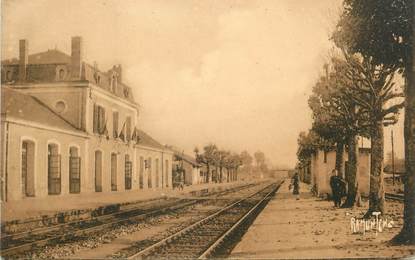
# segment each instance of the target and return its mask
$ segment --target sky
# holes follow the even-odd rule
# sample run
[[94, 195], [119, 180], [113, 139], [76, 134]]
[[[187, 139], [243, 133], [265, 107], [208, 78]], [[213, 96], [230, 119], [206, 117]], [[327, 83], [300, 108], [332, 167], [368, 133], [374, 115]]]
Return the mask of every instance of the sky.
[[[18, 40], [26, 38], [29, 42], [29, 54], [56, 48], [70, 54], [70, 40], [72, 36], [82, 36], [84, 44], [84, 59], [90, 63], [97, 62], [99, 69], [106, 71], [115, 64], [122, 64], [124, 82], [131, 86], [140, 108], [139, 126], [163, 144], [175, 145], [191, 155], [195, 146], [201, 147], [209, 143], [215, 143], [221, 148], [239, 152], [246, 150], [252, 154], [258, 150], [263, 151], [271, 164], [283, 167], [293, 167], [296, 161], [297, 138], [299, 133], [311, 127], [311, 113], [306, 103], [313, 84], [322, 73], [322, 65], [327, 59], [332, 44], [329, 38], [341, 10], [341, 0], [225, 0], [210, 1], [190, 0], [29, 0], [2, 0], [2, 59], [18, 57]], [[403, 154], [402, 131], [400, 125], [394, 127], [398, 155]]]

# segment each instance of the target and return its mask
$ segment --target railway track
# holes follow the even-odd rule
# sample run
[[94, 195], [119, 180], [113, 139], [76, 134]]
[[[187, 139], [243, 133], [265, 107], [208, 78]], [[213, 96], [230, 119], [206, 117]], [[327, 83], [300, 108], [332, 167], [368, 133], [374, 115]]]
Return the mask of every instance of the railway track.
[[232, 244], [234, 234], [248, 221], [254, 218], [266, 204], [282, 183], [278, 184], [274, 183], [249, 196], [229, 205], [193, 224], [140, 251], [128, 257], [128, 259], [164, 259], [203, 258], [214, 257], [230, 243]]
[[151, 207], [143, 208], [143, 206], [134, 207], [130, 207], [125, 210], [112, 213], [85, 220], [80, 220], [52, 226], [19, 233], [2, 236], [1, 241], [1, 257], [8, 257], [16, 255], [42, 247], [46, 245], [54, 245], [75, 239], [77, 237], [81, 237], [123, 224], [136, 223], [152, 216], [161, 215], [165, 213], [180, 209], [200, 203], [215, 197], [221, 196], [239, 191], [253, 186], [256, 184], [248, 184], [217, 192], [200, 198], [186, 199], [168, 200], [161, 205]]
[[395, 201], [404, 202], [404, 195], [391, 193], [385, 193], [385, 199], [393, 200]]

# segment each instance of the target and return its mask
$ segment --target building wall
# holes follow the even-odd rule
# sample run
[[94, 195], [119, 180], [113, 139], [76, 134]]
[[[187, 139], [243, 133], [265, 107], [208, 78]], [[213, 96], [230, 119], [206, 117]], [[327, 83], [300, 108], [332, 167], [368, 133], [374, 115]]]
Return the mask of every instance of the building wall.
[[[153, 188], [171, 186], [171, 170], [172, 154], [162, 150], [143, 148], [136, 145], [134, 140], [125, 142], [113, 136], [113, 112], [118, 111], [118, 133], [120, 132], [127, 116], [131, 117], [131, 136], [137, 121], [138, 112], [135, 105], [119, 98], [105, 93], [92, 85], [85, 85], [90, 87], [68, 89], [66, 85], [56, 85], [53, 93], [50, 87], [20, 88], [20, 90], [36, 97], [53, 111], [55, 102], [65, 99], [67, 110], [60, 115], [71, 123], [79, 122], [77, 126], [81, 126], [86, 130], [85, 137], [78, 137], [70, 135], [22, 125], [11, 125], [8, 134], [8, 153], [7, 163], [2, 159], [2, 165], [7, 165], [7, 169], [2, 170], [2, 174], [7, 172], [7, 200], [17, 200], [25, 197], [22, 192], [21, 161], [21, 141], [23, 137], [35, 142], [35, 155], [36, 159], [35, 170], [35, 197], [43, 197], [48, 196], [47, 161], [47, 142], [58, 143], [61, 156], [61, 192], [59, 196], [69, 194], [69, 149], [71, 145], [79, 147], [79, 154], [81, 158], [81, 193], [95, 193], [95, 152], [100, 151], [102, 155], [102, 162], [101, 166], [102, 172], [102, 192], [116, 192], [111, 190], [111, 154], [116, 154], [117, 158], [117, 191], [125, 191], [125, 156], [128, 155], [132, 165], [132, 184], [131, 190], [139, 190], [138, 166], [139, 167], [137, 159], [140, 155], [152, 159], [152, 178]], [[93, 112], [94, 103], [105, 108], [106, 122], [109, 137], [93, 132]], [[158, 186], [154, 185], [156, 181], [156, 158], [159, 162], [159, 171]], [[148, 188], [147, 179], [150, 169], [145, 169], [144, 188]], [[5, 149], [5, 143], [2, 143], [2, 148]], [[5, 125], [2, 121], [2, 129]], [[166, 170], [166, 159], [168, 163]]]
[[[326, 194], [331, 194], [331, 190], [329, 182], [330, 180], [332, 170], [335, 169], [336, 155], [335, 151], [330, 151], [326, 153], [326, 163], [324, 160], [324, 151], [319, 150], [312, 156], [310, 168], [312, 185], [315, 185], [319, 195]], [[363, 150], [359, 149], [359, 156], [357, 177], [357, 181], [359, 186], [359, 190], [362, 195], [367, 195], [369, 191], [370, 160], [370, 154], [367, 150]], [[343, 157], [344, 164], [348, 159], [348, 155], [345, 150]], [[345, 171], [343, 171], [343, 179], [344, 175]]]
[[[136, 187], [139, 187], [139, 179], [141, 166], [144, 169], [143, 174], [143, 189], [149, 189], [148, 181], [150, 176], [151, 181], [152, 185], [151, 189], [164, 188], [172, 189], [172, 169], [173, 153], [169, 151], [165, 151], [148, 147], [142, 146], [141, 145], [136, 147], [136, 167], [135, 182]], [[155, 185], [157, 180], [156, 173], [156, 158], [159, 162], [158, 181], [158, 187]], [[151, 159], [151, 167], [147, 168], [140, 165], [141, 160], [145, 164], [149, 162], [149, 159]], [[142, 158], [143, 160], [139, 159]]]
[[89, 88], [90, 94], [86, 100], [86, 129], [88, 133], [93, 133], [93, 116], [94, 104], [100, 105], [105, 108], [105, 113], [107, 121], [107, 128], [109, 132], [110, 139], [113, 139], [112, 135], [113, 127], [113, 112], [118, 112], [118, 132], [120, 132], [127, 117], [131, 117], [131, 129], [137, 126], [138, 116], [138, 111], [137, 107], [133, 104], [118, 97], [90, 83]]
[[193, 170], [193, 183], [191, 184], [198, 184], [202, 183], [202, 180], [200, 176], [200, 167], [194, 167]]
[[359, 159], [360, 159], [358, 167], [358, 174], [357, 172], [358, 178], [358, 183], [359, 187], [358, 187], [361, 194], [365, 196], [368, 196], [370, 188], [370, 152], [368, 151], [361, 151], [359, 155]]
[[[83, 85], [77, 85], [65, 83], [38, 85], [34, 87], [26, 88], [20, 88], [21, 91], [35, 97], [50, 108], [52, 110], [74, 126], [79, 129], [85, 130], [85, 115], [86, 111], [85, 108], [87, 93], [87, 88]], [[57, 104], [58, 102], [62, 102], [65, 104], [65, 108], [63, 111], [59, 111]]]
[[[61, 133], [51, 130], [36, 128], [25, 125], [3, 122], [2, 120], [2, 130], [6, 129], [6, 124], [8, 124], [8, 131], [2, 131], [2, 147], [5, 149], [7, 141], [7, 152], [2, 153], [2, 175], [7, 186], [7, 201], [12, 201], [26, 198], [22, 191], [21, 162], [21, 151], [22, 143], [25, 139], [34, 143], [34, 154], [35, 158], [34, 169], [34, 197], [39, 198], [50, 196], [61, 196], [70, 195], [69, 186], [69, 151], [70, 147], [78, 147], [78, 154], [81, 158], [81, 178], [80, 193], [88, 195], [95, 192], [95, 151], [99, 149], [102, 153], [102, 192], [114, 192], [125, 191], [125, 155], [129, 153], [131, 162], [133, 160], [132, 171], [132, 184], [131, 191], [139, 190], [139, 159], [141, 156], [147, 160], [151, 157], [152, 163], [152, 181], [153, 185], [152, 189], [156, 189], [155, 162], [159, 158], [159, 183], [158, 188], [172, 188], [171, 178], [172, 168], [171, 164], [173, 157], [171, 152], [138, 146], [128, 146], [124, 144], [115, 145], [103, 139], [98, 146], [86, 136], [82, 137], [65, 133]], [[48, 195], [48, 151], [47, 147], [50, 142], [58, 145], [61, 158], [61, 193], [58, 195]], [[117, 163], [117, 191], [111, 191], [111, 153], [116, 152], [118, 158]], [[146, 169], [144, 177], [144, 189], [148, 189], [147, 178], [150, 170]]]
[[[5, 141], [7, 144], [7, 158], [3, 156], [2, 164], [7, 164], [5, 180], [7, 184], [7, 200], [17, 200], [25, 198], [22, 191], [21, 162], [22, 158], [21, 156], [22, 142], [25, 140], [32, 141], [35, 145], [34, 175], [35, 197], [48, 197], [48, 144], [53, 143], [57, 144], [59, 148], [59, 153], [61, 156], [61, 191], [60, 195], [50, 195], [53, 196], [61, 196], [69, 194], [69, 151], [70, 147], [74, 146], [78, 148], [78, 152], [81, 158], [85, 158], [86, 150], [86, 138], [44, 129], [36, 128], [14, 123], [8, 123], [8, 137]], [[86, 184], [90, 183], [90, 177], [87, 173], [86, 169], [86, 160], [81, 159], [81, 192], [87, 192]]]
[[190, 185], [194, 183], [193, 169], [193, 165], [185, 161], [183, 163], [183, 167], [185, 171], [184, 181], [186, 185]]
[[[102, 192], [115, 192], [111, 190], [111, 154], [116, 154], [117, 158], [117, 191], [125, 191], [125, 158], [127, 154], [132, 164], [132, 185], [131, 190], [138, 189], [138, 184], [136, 178], [136, 152], [133, 141], [127, 142], [113, 136], [113, 112], [118, 111], [118, 126], [117, 133], [120, 133], [123, 125], [127, 117], [131, 117], [131, 135], [137, 121], [137, 110], [132, 104], [119, 100], [114, 96], [101, 90], [90, 83], [88, 91], [90, 93], [86, 99], [85, 120], [85, 127], [90, 137], [88, 141], [88, 148], [89, 160], [88, 171], [94, 176], [88, 186], [88, 191], [95, 192], [95, 152], [100, 151], [102, 155]], [[93, 132], [94, 104], [101, 106], [105, 109], [105, 116], [107, 131], [107, 135], [99, 134]]]

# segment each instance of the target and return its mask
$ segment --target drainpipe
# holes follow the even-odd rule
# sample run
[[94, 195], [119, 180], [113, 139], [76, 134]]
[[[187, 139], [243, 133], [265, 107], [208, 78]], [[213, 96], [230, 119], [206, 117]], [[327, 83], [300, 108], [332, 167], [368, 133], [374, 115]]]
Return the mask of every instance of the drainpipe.
[[162, 185], [162, 189], [166, 188], [164, 186], [164, 151], [162, 151], [161, 162], [162, 160], [161, 165], [161, 172], [162, 174], [161, 173]]
[[[2, 185], [4, 185], [2, 188], [4, 187], [4, 192], [3, 190], [4, 196], [4, 202], [7, 202], [8, 188], [7, 189], [8, 179], [8, 151], [9, 133], [9, 122], [6, 121], [5, 124], [6, 124], [5, 131], [5, 168], [4, 175], [5, 173], [4, 179]], [[1, 176], [2, 178], [4, 177], [2, 176]]]

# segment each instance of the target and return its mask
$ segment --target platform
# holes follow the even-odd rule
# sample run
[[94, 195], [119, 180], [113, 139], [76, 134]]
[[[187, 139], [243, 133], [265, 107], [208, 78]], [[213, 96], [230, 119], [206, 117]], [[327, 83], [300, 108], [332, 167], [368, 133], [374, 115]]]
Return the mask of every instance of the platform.
[[60, 196], [51, 196], [43, 198], [28, 198], [18, 201], [14, 201], [1, 204], [1, 222], [7, 222], [15, 220], [20, 220], [47, 215], [53, 215], [62, 212], [74, 210], [81, 210], [92, 209], [113, 204], [119, 204], [150, 200], [160, 198], [165, 196], [170, 197], [188, 197], [192, 192], [215, 188], [216, 189], [222, 189], [238, 185], [242, 185], [248, 182], [233, 182], [231, 183], [218, 183], [200, 184], [185, 186], [183, 190], [161, 189], [142, 190], [121, 192], [107, 193], [75, 194]]
[[299, 197], [295, 196], [287, 189], [290, 182], [286, 181], [274, 197], [256, 219], [231, 253], [230, 258], [252, 258], [263, 259], [316, 258], [325, 259], [329, 258], [370, 257], [401, 257], [415, 254], [415, 246], [390, 246], [386, 242], [399, 232], [402, 226], [402, 204], [386, 203], [387, 211], [395, 220], [396, 228], [386, 229], [381, 233], [352, 234], [350, 227], [350, 220], [352, 216], [360, 216], [366, 211], [367, 206], [351, 209], [342, 209], [334, 208], [332, 202], [319, 199], [312, 196], [307, 185], [301, 184]]

